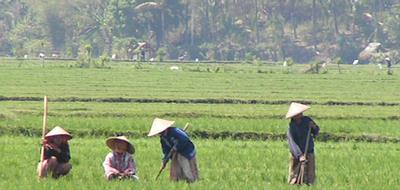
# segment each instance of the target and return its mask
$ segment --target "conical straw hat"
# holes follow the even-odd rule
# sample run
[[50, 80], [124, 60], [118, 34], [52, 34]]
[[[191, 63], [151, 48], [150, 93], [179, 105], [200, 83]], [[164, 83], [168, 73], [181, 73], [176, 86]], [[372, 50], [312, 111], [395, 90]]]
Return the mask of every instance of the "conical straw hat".
[[306, 111], [306, 110], [310, 109], [310, 106], [305, 105], [298, 103], [294, 102], [293, 101], [290, 105], [289, 109], [286, 115], [286, 119], [290, 118], [301, 113]]
[[128, 144], [128, 148], [127, 152], [131, 154], [134, 154], [135, 153], [135, 149], [133, 145], [134, 144], [131, 144], [127, 138], [128, 137], [122, 136], [118, 136], [116, 137], [111, 137], [106, 140], [106, 142], [107, 146], [111, 149], [113, 149], [114, 145], [116, 142], [117, 141], [122, 141], [127, 143]]
[[45, 138], [55, 136], [68, 136], [69, 138], [68, 140], [72, 139], [72, 136], [66, 131], [60, 127], [58, 126], [57, 126], [54, 128], [49, 132], [45, 135]]
[[160, 133], [164, 131], [168, 128], [174, 125], [175, 121], [171, 121], [158, 118], [155, 118], [153, 122], [152, 126], [149, 133], [148, 132], [148, 136], [153, 136]]

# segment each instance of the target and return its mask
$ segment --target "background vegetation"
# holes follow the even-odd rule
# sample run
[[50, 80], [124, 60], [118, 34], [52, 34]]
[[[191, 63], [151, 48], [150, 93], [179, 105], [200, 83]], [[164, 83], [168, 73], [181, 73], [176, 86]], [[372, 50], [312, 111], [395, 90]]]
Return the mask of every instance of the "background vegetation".
[[[148, 58], [168, 59], [231, 60], [270, 60], [275, 61], [291, 58], [296, 62], [307, 62], [311, 60], [340, 58], [345, 63], [351, 63], [370, 42], [382, 43], [383, 51], [393, 58], [397, 58], [400, 41], [400, 9], [399, 0], [201, 0], [155, 0], [154, 2], [145, 0], [61, 0], [57, 1], [33, 0], [1, 0], [0, 5], [0, 55], [9, 55], [21, 57], [25, 55], [35, 57], [42, 53], [48, 56], [75, 58], [85, 55], [96, 57], [103, 55], [110, 57], [115, 54], [115, 58], [130, 59], [137, 59], [139, 42], [147, 42]], [[87, 55], [88, 48], [92, 49]]]

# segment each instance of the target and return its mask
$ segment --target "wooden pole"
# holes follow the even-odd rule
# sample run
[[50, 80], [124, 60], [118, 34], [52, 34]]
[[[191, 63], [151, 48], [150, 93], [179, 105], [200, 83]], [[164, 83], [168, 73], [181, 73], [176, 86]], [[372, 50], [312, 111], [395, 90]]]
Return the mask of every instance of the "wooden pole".
[[[40, 159], [40, 164], [42, 164], [44, 159], [44, 146], [45, 146], [44, 142], [45, 136], [47, 132], [47, 126], [48, 122], [47, 122], [48, 104], [48, 100], [46, 95], [44, 98], [44, 108], [43, 117], [42, 134], [41, 141], [42, 143]], [[42, 176], [42, 170], [40, 166], [39, 171], [39, 177]]]
[[[44, 98], [44, 107], [43, 118], [42, 133], [42, 137], [41, 139], [43, 144], [45, 136], [47, 132], [47, 127], [48, 123], [47, 121], [48, 105], [48, 100], [46, 95]], [[42, 146], [41, 157], [41, 161], [45, 160], [44, 159], [44, 146]]]

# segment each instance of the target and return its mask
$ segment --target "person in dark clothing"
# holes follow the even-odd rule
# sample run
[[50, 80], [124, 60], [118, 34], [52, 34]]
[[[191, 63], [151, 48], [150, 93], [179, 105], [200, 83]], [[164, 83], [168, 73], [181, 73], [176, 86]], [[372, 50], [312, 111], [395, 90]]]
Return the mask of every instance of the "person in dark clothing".
[[145, 61], [146, 59], [145, 60], [146, 51], [145, 53], [145, 48], [141, 48], [140, 51], [140, 61]]
[[392, 75], [393, 74], [392, 65], [391, 59], [388, 57], [387, 58], [386, 56], [385, 61], [387, 65], [387, 73], [388, 75]]
[[44, 151], [44, 158], [42, 162], [39, 162], [37, 171], [40, 178], [48, 177], [48, 173], [51, 173], [52, 177], [55, 178], [68, 174], [72, 167], [69, 161], [71, 159], [69, 146], [68, 141], [73, 138], [70, 134], [60, 127], [56, 127], [44, 136], [45, 138], [43, 143]]
[[[313, 184], [315, 180], [315, 166], [314, 143], [314, 138], [319, 132], [319, 128], [311, 118], [303, 115], [303, 112], [309, 109], [310, 107], [302, 104], [296, 103], [292, 103], [286, 116], [287, 119], [291, 118], [289, 125], [289, 127], [287, 135], [290, 153], [291, 153], [290, 158], [289, 169], [288, 184], [296, 184], [298, 175], [297, 170], [302, 162], [306, 162], [305, 169], [304, 184]], [[309, 142], [307, 144], [307, 137], [310, 132]]]
[[[185, 180], [188, 182], [193, 182], [198, 180], [198, 171], [196, 159], [196, 153], [194, 145], [185, 131], [179, 128], [174, 127], [174, 121], [170, 121], [162, 119], [156, 118], [153, 123], [150, 131], [148, 136], [153, 136], [159, 134], [162, 151], [164, 155], [162, 160], [162, 166], [163, 168], [170, 158], [172, 163], [171, 162], [170, 179], [173, 181]], [[169, 154], [171, 150], [174, 153]]]

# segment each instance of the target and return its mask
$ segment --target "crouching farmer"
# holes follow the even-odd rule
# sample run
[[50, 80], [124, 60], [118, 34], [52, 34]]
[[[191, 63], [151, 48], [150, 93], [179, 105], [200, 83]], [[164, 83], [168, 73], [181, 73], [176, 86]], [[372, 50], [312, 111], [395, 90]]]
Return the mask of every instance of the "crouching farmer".
[[303, 112], [309, 109], [310, 107], [302, 104], [296, 103], [291, 103], [291, 104], [285, 118], [290, 119], [289, 129], [287, 135], [290, 153], [291, 153], [289, 167], [289, 175], [288, 180], [289, 184], [305, 184], [309, 185], [314, 183], [315, 179], [315, 172], [316, 164], [315, 166], [314, 143], [314, 138], [319, 132], [319, 128], [310, 117], [303, 116]]
[[64, 175], [68, 174], [72, 167], [69, 162], [70, 158], [70, 151], [68, 141], [73, 138], [69, 133], [60, 127], [57, 126], [52, 130], [46, 134], [43, 144], [44, 151], [43, 155], [43, 159], [38, 165], [37, 171], [40, 178], [47, 177], [50, 172], [53, 178], [57, 178]]
[[135, 151], [134, 147], [125, 136], [120, 136], [116, 137], [111, 137], [106, 140], [106, 145], [113, 151], [106, 155], [103, 165], [105, 172], [105, 176], [107, 180], [120, 179], [127, 179], [136, 180], [140, 179], [136, 175], [136, 164], [134, 160], [132, 155]]
[[196, 161], [196, 153], [194, 145], [185, 131], [179, 128], [174, 127], [174, 121], [170, 121], [162, 119], [156, 118], [153, 122], [151, 129], [148, 135], [149, 136], [159, 135], [162, 151], [164, 156], [161, 164], [161, 168], [160, 173], [166, 165], [169, 159], [171, 159], [170, 176], [170, 180], [175, 181], [185, 180], [190, 183], [194, 182], [199, 179], [198, 169]]

